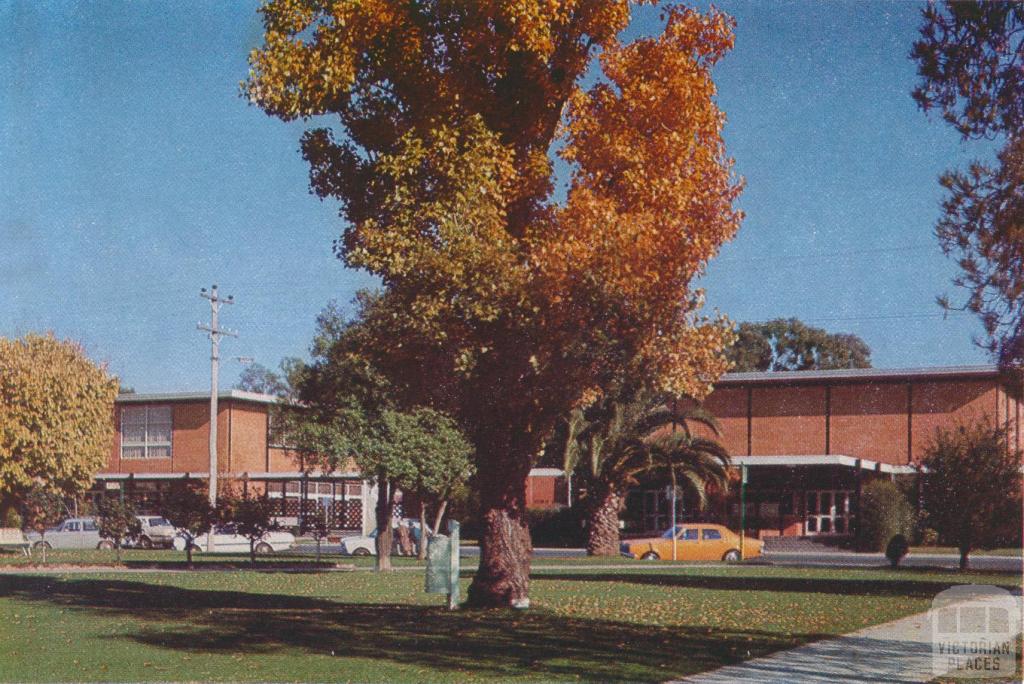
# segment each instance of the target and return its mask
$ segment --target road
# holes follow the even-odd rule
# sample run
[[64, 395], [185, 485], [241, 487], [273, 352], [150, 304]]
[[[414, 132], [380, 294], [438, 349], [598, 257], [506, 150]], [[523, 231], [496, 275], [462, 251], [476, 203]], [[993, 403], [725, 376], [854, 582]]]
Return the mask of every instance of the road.
[[[888, 566], [888, 561], [882, 553], [816, 552], [777, 552], [766, 554], [762, 562], [778, 566], [842, 567], [871, 567]], [[1022, 572], [1022, 557], [972, 555], [970, 561], [972, 570], [1008, 572]], [[901, 563], [907, 567], [936, 567], [956, 569], [960, 558], [954, 554], [910, 554]], [[561, 558], [574, 559], [587, 556], [584, 548], [536, 548], [533, 556], [537, 558]], [[472, 558], [479, 556], [479, 546], [462, 546], [460, 553], [461, 557]], [[301, 544], [294, 549], [301, 553], [315, 553], [315, 545]], [[339, 545], [326, 545], [322, 547], [324, 553], [340, 553]]]

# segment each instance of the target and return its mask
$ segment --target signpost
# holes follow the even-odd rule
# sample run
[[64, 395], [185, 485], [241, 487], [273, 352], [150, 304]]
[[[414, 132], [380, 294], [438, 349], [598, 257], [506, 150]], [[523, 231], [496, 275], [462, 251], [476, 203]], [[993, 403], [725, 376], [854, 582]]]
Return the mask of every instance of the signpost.
[[741, 472], [740, 495], [740, 561], [744, 560], [745, 532], [746, 509], [745, 506], [745, 493], [747, 481], [747, 465], [741, 464], [740, 468]]

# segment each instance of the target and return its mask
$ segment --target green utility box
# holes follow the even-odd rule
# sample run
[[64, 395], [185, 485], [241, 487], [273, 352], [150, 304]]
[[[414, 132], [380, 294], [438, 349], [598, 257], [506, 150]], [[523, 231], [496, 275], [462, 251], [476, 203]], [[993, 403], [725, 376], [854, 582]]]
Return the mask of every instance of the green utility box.
[[427, 551], [427, 562], [425, 578], [425, 593], [448, 594], [448, 609], [453, 609], [457, 606], [459, 599], [459, 583], [460, 561], [459, 553], [460, 541], [460, 524], [456, 521], [449, 521], [449, 535], [435, 534], [429, 540]]

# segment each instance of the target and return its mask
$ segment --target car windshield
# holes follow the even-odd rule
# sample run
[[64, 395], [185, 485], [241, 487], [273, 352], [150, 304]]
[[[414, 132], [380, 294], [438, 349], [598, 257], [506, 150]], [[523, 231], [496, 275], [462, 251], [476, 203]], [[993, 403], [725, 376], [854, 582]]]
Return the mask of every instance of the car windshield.
[[672, 539], [674, 535], [673, 534], [673, 529], [677, 535], [682, 528], [682, 525], [678, 525], [674, 528], [670, 528], [663, 533], [660, 538], [665, 539]]
[[148, 518], [148, 524], [152, 527], [156, 527], [169, 526], [170, 524], [165, 518], [159, 517]]

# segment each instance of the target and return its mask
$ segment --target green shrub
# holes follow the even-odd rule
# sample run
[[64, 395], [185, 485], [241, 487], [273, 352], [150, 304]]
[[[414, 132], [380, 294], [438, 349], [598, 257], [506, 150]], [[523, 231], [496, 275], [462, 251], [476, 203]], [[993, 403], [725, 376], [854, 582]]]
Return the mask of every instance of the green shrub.
[[527, 514], [531, 534], [532, 542], [535, 547], [550, 547], [569, 548], [583, 546], [586, 541], [582, 518], [582, 512], [581, 507], [564, 507], [549, 509], [528, 509]]
[[915, 523], [914, 510], [902, 492], [893, 482], [886, 480], [875, 480], [864, 486], [861, 493], [859, 516], [858, 546], [861, 550], [877, 552], [884, 551], [892, 539], [898, 534], [909, 538], [912, 534]]

